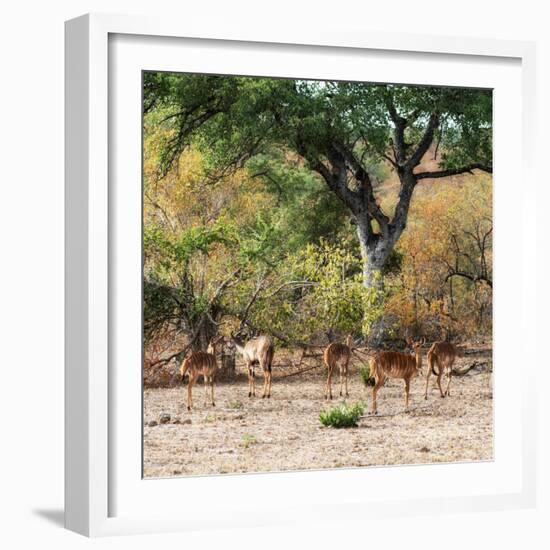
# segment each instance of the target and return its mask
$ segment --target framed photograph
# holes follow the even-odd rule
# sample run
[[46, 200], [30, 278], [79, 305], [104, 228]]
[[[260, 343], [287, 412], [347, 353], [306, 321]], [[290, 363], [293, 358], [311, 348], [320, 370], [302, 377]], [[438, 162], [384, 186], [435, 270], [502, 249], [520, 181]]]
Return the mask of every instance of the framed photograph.
[[536, 219], [525, 215], [536, 184], [530, 175], [534, 111], [534, 46], [529, 43], [361, 32], [250, 30], [246, 32], [129, 16], [86, 15], [66, 23], [66, 528], [91, 536], [230, 527], [318, 520], [329, 505], [332, 520], [530, 507], [535, 499], [534, 370], [517, 368], [535, 362], [535, 351], [527, 345], [533, 324], [536, 296], [525, 267], [537, 254], [529, 235]]

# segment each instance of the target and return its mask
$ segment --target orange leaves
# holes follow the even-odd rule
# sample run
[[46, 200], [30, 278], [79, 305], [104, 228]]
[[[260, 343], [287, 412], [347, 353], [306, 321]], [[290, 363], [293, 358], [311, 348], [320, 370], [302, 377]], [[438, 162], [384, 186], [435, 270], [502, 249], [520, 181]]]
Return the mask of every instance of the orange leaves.
[[[401, 272], [387, 281], [392, 290], [386, 305], [387, 311], [396, 321], [396, 326], [409, 327], [438, 336], [445, 331], [466, 336], [481, 333], [489, 334], [491, 330], [491, 316], [492, 294], [488, 285], [473, 282], [465, 278], [449, 277], [451, 269], [458, 265], [460, 269], [475, 270], [481, 260], [473, 238], [481, 226], [485, 234], [492, 223], [492, 178], [486, 175], [476, 175], [422, 183], [416, 188], [407, 227], [396, 247], [403, 255]], [[492, 264], [492, 246], [488, 240], [486, 260]]]

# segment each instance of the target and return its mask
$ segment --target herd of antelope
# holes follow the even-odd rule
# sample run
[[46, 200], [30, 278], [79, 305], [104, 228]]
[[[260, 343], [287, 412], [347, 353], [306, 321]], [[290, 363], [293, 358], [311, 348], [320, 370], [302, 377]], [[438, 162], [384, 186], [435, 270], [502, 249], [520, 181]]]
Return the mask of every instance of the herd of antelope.
[[[406, 341], [412, 353], [406, 353], [391, 351], [376, 351], [370, 360], [370, 377], [375, 380], [372, 392], [372, 412], [377, 415], [377, 394], [380, 388], [388, 378], [403, 379], [405, 384], [405, 404], [408, 411], [411, 379], [422, 375], [422, 347], [426, 340], [416, 341], [407, 337]], [[255, 367], [259, 366], [263, 373], [264, 379], [262, 398], [270, 398], [272, 382], [272, 365], [274, 354], [274, 342], [269, 336], [263, 335], [244, 342], [232, 335], [230, 339], [246, 363], [248, 374], [248, 397], [255, 397]], [[210, 404], [215, 407], [214, 394], [214, 381], [217, 369], [216, 348], [225, 337], [221, 336], [210, 341], [207, 351], [194, 351], [182, 361], [180, 372], [182, 382], [187, 372], [189, 376], [187, 409], [191, 410], [193, 405], [192, 396], [192, 387], [199, 377], [203, 375], [205, 391], [205, 404], [208, 399], [208, 386], [210, 386]], [[448, 342], [441, 341], [433, 343], [427, 354], [427, 371], [424, 398], [428, 399], [428, 386], [431, 373], [437, 376], [437, 382], [441, 397], [450, 396], [450, 387], [453, 365], [458, 354], [456, 347]], [[349, 335], [344, 343], [331, 343], [324, 350], [323, 359], [328, 371], [328, 376], [325, 387], [325, 399], [332, 399], [332, 376], [337, 370], [340, 377], [340, 396], [348, 396], [348, 367], [353, 349], [352, 335]], [[441, 382], [443, 376], [447, 377], [446, 387], [444, 392]]]

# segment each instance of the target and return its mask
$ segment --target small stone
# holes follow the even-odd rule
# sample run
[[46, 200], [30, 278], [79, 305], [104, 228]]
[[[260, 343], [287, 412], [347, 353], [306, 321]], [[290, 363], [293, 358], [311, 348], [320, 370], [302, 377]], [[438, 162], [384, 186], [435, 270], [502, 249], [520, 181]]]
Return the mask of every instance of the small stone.
[[419, 449], [419, 451], [425, 453], [430, 452], [430, 449], [428, 447], [424, 446], [423, 447]]
[[181, 424], [181, 421], [177, 418], [173, 420], [172, 423], [175, 424]]
[[186, 419], [182, 421], [181, 424], [188, 424], [188, 425], [192, 424], [192, 420], [190, 419]]
[[172, 417], [168, 414], [161, 414], [159, 419], [159, 423], [162, 424], [166, 424], [170, 422], [171, 418]]
[[153, 420], [151, 421], [147, 424], [149, 427], [153, 427], [158, 425], [157, 421]]

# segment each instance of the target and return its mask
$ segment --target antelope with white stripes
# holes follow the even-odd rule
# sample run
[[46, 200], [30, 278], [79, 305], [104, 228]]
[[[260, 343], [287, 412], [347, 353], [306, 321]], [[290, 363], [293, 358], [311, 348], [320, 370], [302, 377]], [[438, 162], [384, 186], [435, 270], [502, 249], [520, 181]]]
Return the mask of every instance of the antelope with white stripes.
[[345, 381], [345, 396], [349, 396], [348, 387], [348, 367], [351, 355], [352, 343], [352, 334], [347, 336], [345, 344], [333, 342], [325, 349], [323, 356], [324, 362], [328, 370], [328, 376], [325, 388], [325, 399], [332, 399], [332, 376], [335, 369], [338, 368], [340, 376], [340, 396], [342, 396], [344, 383]]
[[[428, 352], [427, 358], [428, 366], [426, 379], [425, 394], [424, 398], [427, 400], [428, 396], [428, 390], [429, 378], [432, 373], [436, 376], [441, 398], [450, 396], [450, 387], [452, 375], [452, 371], [454, 363], [458, 354], [457, 349], [453, 344], [445, 341], [440, 341], [434, 343]], [[445, 392], [442, 391], [441, 379], [444, 374], [447, 376], [447, 384]]]
[[200, 351], [193, 352], [183, 360], [180, 369], [181, 380], [183, 381], [186, 373], [189, 373], [188, 390], [187, 388], [188, 398], [187, 410], [189, 411], [193, 408], [192, 391], [192, 387], [201, 375], [204, 377], [205, 399], [205, 405], [207, 404], [208, 396], [208, 385], [210, 385], [210, 395], [211, 405], [215, 407], [214, 396], [214, 380], [217, 370], [216, 351], [216, 347], [223, 337], [210, 341], [206, 352]]
[[407, 344], [412, 348], [414, 355], [390, 351], [378, 351], [370, 361], [370, 375], [375, 381], [372, 394], [372, 410], [373, 414], [377, 414], [377, 393], [387, 378], [403, 379], [405, 383], [405, 399], [406, 411], [409, 407], [410, 382], [412, 378], [422, 374], [422, 353], [421, 349], [426, 339], [416, 342], [407, 337]]

